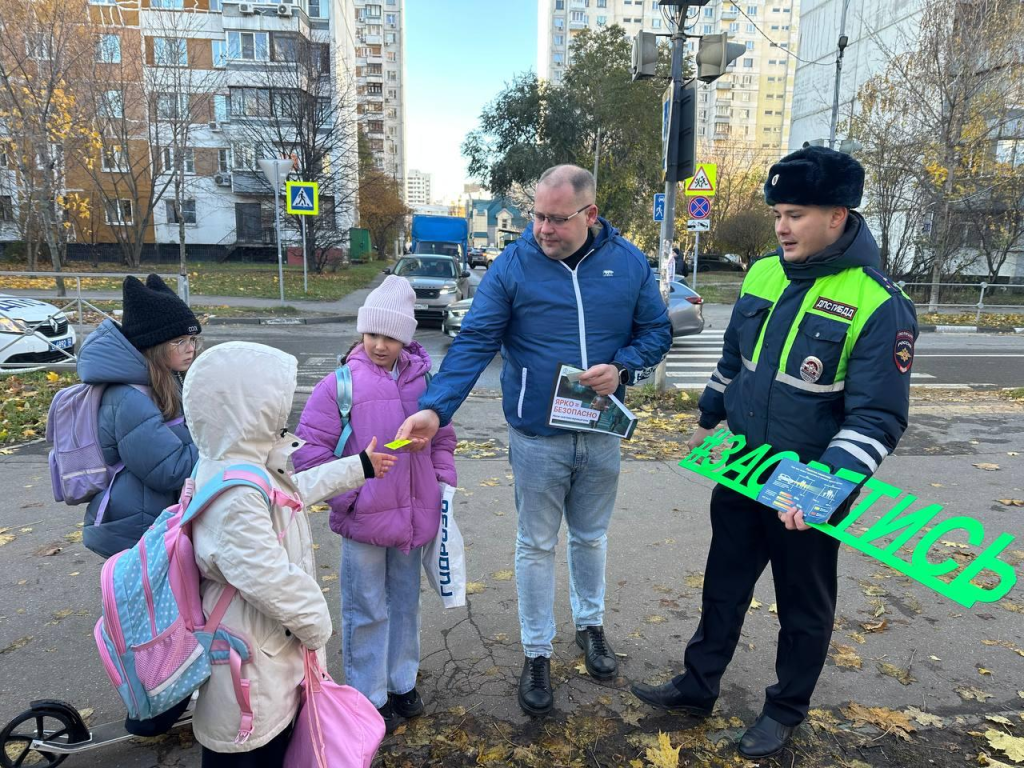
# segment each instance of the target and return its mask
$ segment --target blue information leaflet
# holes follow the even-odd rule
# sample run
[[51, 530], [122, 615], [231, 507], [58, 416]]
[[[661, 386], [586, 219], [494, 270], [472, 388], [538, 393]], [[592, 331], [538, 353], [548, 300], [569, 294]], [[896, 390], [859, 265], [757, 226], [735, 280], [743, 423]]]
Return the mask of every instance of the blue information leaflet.
[[763, 487], [757, 497], [758, 502], [778, 510], [788, 511], [790, 507], [796, 507], [803, 511], [804, 520], [809, 523], [824, 523], [854, 490], [856, 484], [789, 459], [783, 459]]

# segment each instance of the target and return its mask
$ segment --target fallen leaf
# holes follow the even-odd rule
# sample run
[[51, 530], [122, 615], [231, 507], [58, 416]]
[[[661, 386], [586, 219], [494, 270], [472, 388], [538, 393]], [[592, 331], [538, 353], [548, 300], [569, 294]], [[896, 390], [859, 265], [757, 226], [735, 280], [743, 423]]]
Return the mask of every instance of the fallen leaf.
[[682, 744], [678, 747], [672, 748], [669, 736], [659, 730], [658, 737], [658, 748], [647, 748], [645, 756], [654, 768], [677, 768], [679, 764], [679, 754]]
[[752, 598], [752, 600], [748, 610], [756, 610], [760, 608], [763, 604], [755, 598]]
[[44, 557], [53, 556], [60, 553], [63, 549], [62, 545], [55, 544], [50, 544], [43, 547], [36, 552], [36, 555]]
[[704, 574], [701, 572], [692, 572], [683, 579], [687, 586], [694, 588], [703, 588], [704, 582]]
[[82, 531], [72, 531], [64, 536], [64, 539], [71, 543], [78, 543], [82, 541], [82, 537], [83, 535]]
[[503, 570], [492, 573], [492, 577], [497, 581], [511, 581], [514, 576], [514, 572], [511, 570]]
[[995, 471], [1000, 469], [999, 464], [990, 463], [977, 463], [972, 466], [974, 466], [985, 471]]
[[945, 540], [941, 540], [940, 543], [946, 547], [962, 549], [969, 549], [969, 545], [963, 543]]
[[865, 632], [870, 633], [875, 633], [883, 631], [888, 627], [888, 622], [886, 618], [882, 618], [859, 623], [860, 625]]
[[979, 666], [978, 668], [977, 666], [978, 673], [983, 676], [989, 676], [992, 674], [991, 671], [983, 667]]
[[33, 639], [33, 636], [25, 636], [16, 640], [6, 647], [0, 650], [0, 655], [12, 652], [21, 649]]
[[1009, 726], [1013, 723], [1007, 718], [999, 715], [989, 715], [985, 718], [992, 722]]
[[58, 381], [60, 377], [56, 372], [47, 372], [46, 379], [47, 381], [52, 383]]
[[941, 717], [924, 712], [915, 707], [911, 707], [904, 712], [920, 724], [926, 726], [943, 727], [943, 721]]
[[15, 540], [16, 536], [12, 534], [6, 533], [11, 529], [6, 527], [4, 528], [0, 528], [0, 547], [1, 547]]
[[19, 533], [28, 534], [26, 533], [30, 533], [34, 530], [33, 529], [32, 527], [24, 527], [19, 530]]
[[866, 707], [851, 701], [846, 707], [841, 708], [841, 713], [855, 724], [864, 723], [873, 725], [884, 731], [892, 733], [905, 741], [909, 741], [909, 734], [917, 731], [906, 714], [883, 707]]
[[777, 603], [772, 603], [769, 607], [769, 612], [774, 614], [778, 614], [778, 612]]
[[646, 617], [644, 621], [651, 624], [663, 623], [667, 621], [665, 617], [658, 615], [651, 615]]
[[330, 509], [329, 505], [325, 504], [313, 504], [308, 507], [308, 511], [311, 513], [319, 513], [328, 511]]
[[878, 667], [880, 672], [885, 675], [892, 677], [897, 680], [900, 684], [906, 686], [917, 680], [911, 676], [909, 669], [904, 669], [888, 663], [879, 663]]
[[321, 577], [321, 581], [325, 583], [335, 581], [338, 579], [338, 575], [332, 574], [326, 575]]
[[466, 585], [466, 594], [469, 595], [483, 593], [486, 589], [486, 585], [482, 583], [478, 582], [468, 582]]
[[981, 702], [983, 702], [989, 698], [993, 698], [993, 695], [985, 692], [973, 686], [962, 686], [955, 689], [956, 693], [964, 700], [975, 700]]
[[862, 669], [862, 660], [852, 646], [842, 645], [834, 645], [835, 652], [832, 656], [835, 664], [838, 667], [856, 669]]
[[997, 502], [1005, 506], [1024, 507], [1024, 500], [1020, 499], [998, 499]]
[[487, 765], [499, 762], [504, 762], [511, 750], [507, 745], [501, 744], [480, 750], [477, 759], [477, 765]]
[[1024, 738], [1012, 736], [994, 729], [988, 729], [984, 735], [991, 747], [1004, 752], [1009, 759], [1016, 763], [1024, 762]]
[[929, 659], [933, 661], [941, 661], [943, 660], [939, 657], [930, 654]]
[[500, 484], [496, 477], [480, 482], [480, 486], [489, 487], [496, 487]]
[[878, 597], [887, 596], [888, 592], [882, 587], [878, 585], [870, 584], [866, 585], [862, 584], [862, 590], [865, 595], [871, 597]]

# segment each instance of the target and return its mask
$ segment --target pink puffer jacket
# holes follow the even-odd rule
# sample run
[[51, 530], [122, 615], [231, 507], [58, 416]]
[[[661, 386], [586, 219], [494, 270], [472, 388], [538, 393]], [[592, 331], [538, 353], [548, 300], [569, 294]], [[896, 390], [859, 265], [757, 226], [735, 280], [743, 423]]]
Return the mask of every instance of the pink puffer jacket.
[[[367, 480], [359, 489], [330, 499], [330, 527], [344, 537], [379, 546], [400, 548], [404, 552], [427, 543], [437, 534], [440, 521], [440, 483], [457, 485], [454, 457], [457, 436], [450, 425], [437, 432], [428, 451], [397, 453], [398, 461], [384, 478]], [[412, 342], [401, 351], [398, 363], [398, 379], [369, 360], [360, 344], [348, 357], [353, 391], [351, 416], [352, 434], [344, 449], [344, 455], [353, 455], [366, 448], [375, 435], [378, 440], [377, 451], [388, 451], [382, 445], [392, 440], [406, 417], [419, 410], [418, 400], [426, 387], [425, 374], [431, 369], [430, 357], [420, 344]], [[308, 442], [293, 455], [296, 472], [331, 461], [341, 432], [341, 420], [337, 405], [336, 377], [333, 372], [318, 383], [305, 406], [296, 433]]]

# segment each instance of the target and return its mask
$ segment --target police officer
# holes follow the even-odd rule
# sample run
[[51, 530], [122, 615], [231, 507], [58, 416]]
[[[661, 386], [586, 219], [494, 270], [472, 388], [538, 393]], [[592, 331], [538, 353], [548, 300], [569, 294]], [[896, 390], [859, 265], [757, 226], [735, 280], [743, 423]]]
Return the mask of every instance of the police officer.
[[[771, 167], [763, 192], [774, 214], [779, 256], [762, 258], [750, 267], [724, 337], [723, 354], [700, 399], [699, 428], [688, 443], [692, 449], [724, 421], [753, 448], [763, 444], [798, 453], [802, 461], [818, 460], [835, 470], [842, 467], [870, 476], [898, 443], [907, 425], [910, 379], [917, 329], [915, 310], [910, 299], [879, 270], [879, 251], [863, 217], [853, 209], [860, 205], [865, 171], [854, 158], [823, 147], [808, 147], [787, 156]], [[709, 715], [719, 694], [721, 678], [732, 658], [756, 583], [767, 564], [771, 562], [780, 622], [776, 664], [778, 681], [767, 689], [762, 713], [742, 737], [738, 751], [751, 760], [779, 753], [808, 712], [809, 702], [827, 655], [836, 607], [838, 541], [804, 524], [801, 511], [778, 512], [718, 485], [711, 499], [712, 538], [704, 580], [701, 621], [685, 652], [684, 673], [661, 686], [633, 685], [634, 694], [653, 707]], [[833, 516], [845, 515], [849, 502]]]

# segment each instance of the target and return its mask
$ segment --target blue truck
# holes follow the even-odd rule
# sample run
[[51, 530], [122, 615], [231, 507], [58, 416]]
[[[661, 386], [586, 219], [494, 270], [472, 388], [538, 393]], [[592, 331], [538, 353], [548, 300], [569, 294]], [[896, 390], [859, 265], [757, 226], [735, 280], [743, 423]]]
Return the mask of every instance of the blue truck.
[[450, 216], [422, 215], [413, 215], [411, 229], [413, 254], [424, 254], [447, 255], [456, 259], [460, 269], [468, 269], [467, 257], [468, 251], [468, 223], [466, 219]]

